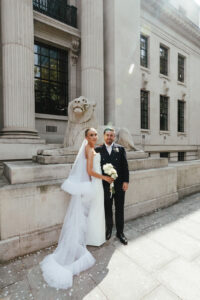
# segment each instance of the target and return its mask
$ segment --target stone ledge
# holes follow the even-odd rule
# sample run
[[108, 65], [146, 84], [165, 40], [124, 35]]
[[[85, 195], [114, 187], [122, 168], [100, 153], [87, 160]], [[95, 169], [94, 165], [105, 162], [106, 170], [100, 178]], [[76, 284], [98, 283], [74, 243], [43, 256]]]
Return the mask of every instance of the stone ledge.
[[[69, 201], [69, 195], [60, 190], [60, 185], [62, 180], [54, 180], [46, 182], [36, 182], [24, 184], [12, 185], [0, 189], [0, 203], [1, 207], [0, 226], [1, 232], [0, 251], [0, 259], [4, 261], [54, 244], [57, 240], [59, 233], [60, 226], [66, 213]], [[143, 215], [148, 214], [156, 210], [170, 205], [176, 202], [184, 196], [200, 191], [200, 161], [195, 162], [184, 162], [179, 165], [170, 166], [157, 169], [153, 169], [130, 172], [130, 187], [126, 194], [125, 211], [125, 220], [133, 219]]]
[[72, 35], [73, 36], [77, 38], [80, 38], [81, 34], [80, 35], [80, 30], [76, 28], [61, 22], [60, 21], [50, 17], [46, 15], [41, 13], [34, 10], [33, 12], [34, 20], [35, 21], [42, 23], [46, 25], [54, 28], [61, 31], [62, 32], [66, 34]]
[[149, 154], [142, 151], [127, 151], [126, 154], [127, 155], [127, 159], [144, 159], [149, 157]]
[[168, 207], [169, 206], [179, 201], [179, 194], [176, 192], [174, 192], [174, 193], [160, 197], [153, 199], [134, 204], [127, 206], [125, 206], [124, 212], [126, 221], [129, 220], [134, 219], [141, 216], [148, 214], [160, 208]]
[[0, 241], [0, 263], [7, 261], [16, 257], [24, 255], [49, 246], [57, 243], [59, 236], [61, 228], [61, 225], [56, 225], [43, 230], [37, 231], [27, 234], [10, 238], [9, 239]]
[[37, 151], [43, 149], [55, 148], [59, 148], [63, 145], [59, 144], [45, 144], [45, 140], [32, 140], [32, 141], [21, 139], [23, 140], [14, 140], [0, 139], [0, 161], [14, 160], [18, 160], [18, 159], [22, 160], [28, 159], [32, 159], [32, 156], [37, 154]]
[[[45, 165], [30, 161], [16, 161], [12, 162], [4, 162], [4, 175], [8, 180], [12, 184], [22, 184], [42, 181], [62, 179], [67, 178], [71, 169], [72, 164], [68, 163], [69, 164], [45, 164]], [[160, 168], [168, 166], [168, 158], [162, 158], [154, 159], [148, 158], [150, 159], [138, 159], [128, 160], [129, 170], [131, 171], [152, 169], [153, 168]], [[46, 156], [47, 160], [48, 158], [52, 159], [50, 156]], [[71, 154], [72, 158], [69, 157], [69, 161], [73, 159]], [[59, 159], [63, 159], [60, 156]]]
[[[70, 154], [60, 156], [58, 155], [51, 156], [45, 155], [37, 155], [33, 156], [33, 160], [41, 164], [60, 164], [73, 163], [76, 157], [76, 154], [78, 153], [68, 153]], [[127, 158], [128, 160], [139, 159], [144, 159], [149, 157], [149, 154], [142, 151], [127, 151]]]
[[45, 140], [43, 139], [34, 139], [16, 138], [8, 139], [10, 138], [0, 138], [0, 144], [37, 144], [42, 145], [40, 144], [45, 144]]
[[[57, 225], [55, 226], [49, 227], [39, 231], [37, 231], [23, 235], [14, 237], [4, 240], [0, 241], [0, 263], [5, 262], [16, 257], [25, 255], [25, 254], [33, 252], [52, 245], [56, 244], [58, 240], [61, 228], [61, 225]], [[125, 221], [139, 217], [150, 213], [159, 208], [166, 207], [175, 203], [178, 201], [178, 193], [173, 193], [163, 197], [150, 200], [128, 206], [125, 207]]]
[[128, 160], [129, 170], [132, 171], [141, 170], [145, 170], [154, 168], [158, 168], [167, 167], [168, 165], [168, 159], [166, 158], [158, 158], [156, 159], [150, 158], [148, 159], [142, 159]]
[[69, 174], [71, 168], [71, 164], [67, 164], [53, 165], [41, 165], [37, 163], [35, 163], [31, 161], [17, 161], [13, 162], [8, 162], [4, 163], [4, 174], [11, 184], [21, 184], [35, 182], [60, 179], [67, 178]]
[[178, 191], [179, 197], [179, 199], [181, 199], [189, 195], [190, 195], [200, 192], [200, 184], [196, 184], [196, 185], [191, 186], [179, 189]]
[[161, 151], [168, 152], [189, 151], [194, 152], [198, 151], [198, 146], [192, 145], [147, 145], [147, 143], [144, 147], [144, 151], [149, 152], [163, 152]]
[[[14, 237], [4, 240], [0, 241], [0, 263], [7, 261], [16, 257], [24, 255], [41, 249], [50, 246], [57, 243], [61, 229], [61, 225], [55, 225], [41, 230], [26, 234]], [[156, 209], [166, 207], [175, 203], [178, 201], [178, 193], [172, 193], [172, 194], [161, 197], [140, 203], [135, 204], [131, 205], [125, 207], [125, 221], [139, 217], [152, 212]]]
[[72, 155], [62, 156], [49, 156], [39, 155], [33, 156], [33, 161], [34, 161], [40, 164], [45, 165], [62, 164], [66, 164], [73, 163], [75, 159], [76, 155], [74, 154], [70, 154]]

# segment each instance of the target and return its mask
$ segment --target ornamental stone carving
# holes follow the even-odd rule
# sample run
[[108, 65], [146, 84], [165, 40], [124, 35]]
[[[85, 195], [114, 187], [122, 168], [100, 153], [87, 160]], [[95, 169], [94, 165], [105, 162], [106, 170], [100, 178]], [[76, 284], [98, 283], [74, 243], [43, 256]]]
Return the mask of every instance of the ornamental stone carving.
[[[98, 140], [98, 144], [103, 144], [103, 131], [106, 126], [98, 126], [95, 111], [96, 104], [91, 102], [83, 96], [80, 97], [75, 99], [69, 103], [68, 110], [68, 114], [69, 118], [64, 139], [63, 147], [59, 149], [41, 150], [37, 151], [39, 155], [55, 156], [60, 155], [66, 155], [71, 152], [75, 152], [78, 151], [85, 136], [85, 130], [88, 128], [93, 127], [97, 129], [99, 138]], [[137, 150], [134, 145], [132, 137], [128, 129], [124, 128], [116, 129], [116, 142], [120, 144], [126, 148], [126, 150], [130, 151]]]
[[75, 65], [77, 64], [79, 51], [80, 51], [80, 43], [79, 39], [73, 39], [71, 43], [71, 54], [72, 64]]
[[145, 89], [146, 89], [147, 85], [149, 80], [148, 81], [148, 77], [146, 73], [142, 73], [142, 88]]

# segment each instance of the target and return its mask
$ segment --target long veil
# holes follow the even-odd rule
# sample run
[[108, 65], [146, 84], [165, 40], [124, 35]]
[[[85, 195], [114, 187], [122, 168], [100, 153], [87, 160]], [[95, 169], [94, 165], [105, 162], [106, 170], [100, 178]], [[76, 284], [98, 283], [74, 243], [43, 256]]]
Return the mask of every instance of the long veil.
[[85, 138], [80, 148], [68, 177], [63, 183], [60, 188], [72, 195], [78, 195], [87, 194], [91, 192], [90, 186], [91, 184], [90, 178], [87, 172], [87, 165], [86, 167], [87, 161], [85, 155], [85, 148], [88, 143], [86, 139]]
[[43, 274], [45, 280], [49, 286], [56, 288], [66, 289], [72, 286], [73, 280], [73, 275], [76, 275], [92, 266], [96, 261], [86, 247], [86, 238], [87, 218], [91, 201], [93, 195], [91, 182], [86, 167], [87, 161], [85, 157], [85, 148], [87, 144], [87, 140], [84, 140], [81, 146], [74, 163], [68, 178], [63, 183], [60, 188], [72, 195], [70, 202], [64, 221], [57, 247], [53, 253], [45, 257], [43, 261], [40, 264]]

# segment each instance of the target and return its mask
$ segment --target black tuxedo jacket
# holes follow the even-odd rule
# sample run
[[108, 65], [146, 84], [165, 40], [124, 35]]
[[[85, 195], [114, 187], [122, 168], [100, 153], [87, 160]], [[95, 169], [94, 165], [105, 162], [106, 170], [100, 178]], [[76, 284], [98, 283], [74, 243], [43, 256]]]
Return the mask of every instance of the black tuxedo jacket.
[[[95, 148], [95, 151], [101, 155], [101, 164], [102, 172], [105, 176], [106, 175], [103, 170], [103, 165], [109, 163], [113, 165], [117, 172], [118, 176], [114, 183], [115, 187], [115, 189], [121, 189], [123, 181], [124, 182], [129, 182], [129, 175], [128, 164], [124, 147], [120, 145], [114, 143], [112, 149], [110, 156], [106, 148], [105, 143], [101, 146]], [[109, 183], [105, 181], [103, 181], [103, 186], [109, 188]]]

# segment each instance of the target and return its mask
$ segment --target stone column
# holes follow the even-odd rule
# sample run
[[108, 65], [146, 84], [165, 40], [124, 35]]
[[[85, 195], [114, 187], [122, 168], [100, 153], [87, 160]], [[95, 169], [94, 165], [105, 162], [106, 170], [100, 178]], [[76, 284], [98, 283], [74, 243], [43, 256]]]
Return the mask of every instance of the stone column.
[[140, 64], [140, 28], [141, 24], [140, 13], [140, 0], [128, 0], [124, 1], [120, 0], [104, 0], [104, 54], [105, 82], [104, 86], [105, 90], [104, 96], [105, 110], [105, 123], [109, 124], [109, 123], [113, 124], [117, 127], [124, 127], [128, 128], [133, 136], [133, 140], [137, 140], [140, 135], [140, 90], [141, 85]]
[[92, 102], [96, 102], [97, 106], [96, 112], [99, 124], [104, 124], [104, 89], [103, 50], [103, 0], [81, 0], [81, 10], [82, 14], [81, 19], [81, 94], [86, 97]]
[[35, 110], [34, 87], [34, 56], [33, 51], [34, 41], [33, 18], [33, 7], [32, 0], [1, 0], [1, 32], [2, 54], [2, 84], [3, 94], [2, 98], [3, 104], [3, 127], [0, 131], [1, 138], [38, 138], [37, 132], [35, 129]]

